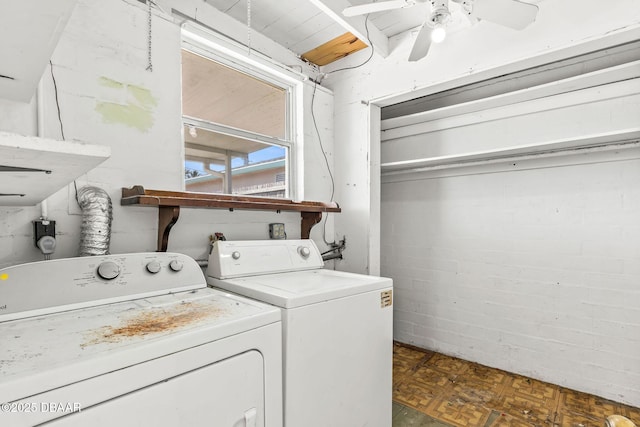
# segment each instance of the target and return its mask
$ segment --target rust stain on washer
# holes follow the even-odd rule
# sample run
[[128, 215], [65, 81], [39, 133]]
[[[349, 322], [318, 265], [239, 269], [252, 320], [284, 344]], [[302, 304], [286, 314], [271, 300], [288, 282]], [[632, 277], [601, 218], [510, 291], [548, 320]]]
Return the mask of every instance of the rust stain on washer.
[[90, 339], [80, 347], [102, 343], [109, 343], [120, 342], [127, 338], [131, 338], [175, 330], [198, 322], [204, 319], [212, 317], [218, 317], [226, 312], [220, 309], [213, 309], [209, 306], [201, 306], [188, 301], [169, 308], [152, 308], [145, 311], [125, 320], [121, 326], [108, 326], [92, 331]]

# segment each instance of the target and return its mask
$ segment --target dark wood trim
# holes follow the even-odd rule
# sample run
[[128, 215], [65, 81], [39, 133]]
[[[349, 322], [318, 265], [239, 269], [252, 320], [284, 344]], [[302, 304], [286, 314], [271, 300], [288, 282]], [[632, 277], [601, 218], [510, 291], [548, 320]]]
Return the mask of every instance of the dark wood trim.
[[158, 251], [166, 252], [171, 227], [177, 222], [181, 207], [217, 209], [230, 209], [274, 211], [288, 211], [301, 212], [301, 238], [309, 238], [312, 227], [321, 221], [322, 212], [342, 212], [338, 204], [310, 201], [296, 202], [288, 199], [284, 199], [201, 193], [158, 190], [150, 190], [138, 185], [130, 188], [122, 188], [121, 205], [127, 206], [134, 205], [158, 207]]
[[167, 206], [161, 206], [158, 210], [158, 234], [157, 251], [162, 252], [167, 252], [170, 230], [177, 221], [180, 213], [180, 207], [174, 206], [175, 207]]
[[310, 238], [310, 233], [313, 226], [321, 221], [322, 217], [322, 212], [311, 212], [305, 211], [307, 212], [301, 212], [301, 238], [306, 239]]

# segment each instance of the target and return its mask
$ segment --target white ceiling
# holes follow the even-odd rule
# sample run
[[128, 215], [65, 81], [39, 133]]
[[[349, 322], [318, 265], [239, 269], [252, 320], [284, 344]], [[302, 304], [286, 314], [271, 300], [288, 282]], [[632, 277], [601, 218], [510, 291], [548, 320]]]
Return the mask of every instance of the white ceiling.
[[[380, 30], [384, 34], [389, 37], [399, 34], [411, 29], [421, 26], [429, 14], [430, 10], [430, 6], [426, 2], [417, 4], [411, 7], [384, 12], [377, 13], [369, 15], [370, 23]], [[354, 6], [373, 2], [370, 0], [351, 0], [350, 2]], [[451, 2], [451, 7], [457, 7], [457, 4]]]
[[[346, 7], [368, 3], [376, 0], [204, 0], [210, 5], [245, 25], [251, 17], [250, 31], [258, 32], [296, 53], [301, 55], [347, 32], [351, 32], [367, 44], [367, 33], [378, 54], [388, 56], [388, 38], [409, 31], [415, 34], [430, 13], [430, 1], [421, 2], [406, 8], [370, 14], [365, 27], [365, 16], [346, 17], [341, 13]], [[449, 5], [452, 17], [448, 27], [450, 32], [472, 26], [460, 10], [458, 4], [450, 0]], [[524, 2], [536, 4], [543, 0], [525, 0]]]
[[[345, 33], [345, 29], [309, 1], [305, 0], [250, 0], [251, 22], [251, 30], [259, 32], [283, 46], [298, 54], [304, 53], [331, 39]], [[246, 25], [248, 21], [247, 0], [206, 0], [206, 2], [224, 13], [229, 15], [238, 21]]]

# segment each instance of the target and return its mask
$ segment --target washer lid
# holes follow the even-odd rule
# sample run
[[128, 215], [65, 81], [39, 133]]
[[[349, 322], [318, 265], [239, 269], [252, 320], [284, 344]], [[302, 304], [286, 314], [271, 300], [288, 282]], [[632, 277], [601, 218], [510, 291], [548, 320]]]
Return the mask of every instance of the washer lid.
[[207, 279], [209, 285], [227, 290], [231, 292], [284, 308], [294, 308], [329, 300], [341, 298], [368, 292], [392, 287], [392, 280], [388, 278], [321, 269], [272, 274], [222, 280], [209, 277]]
[[272, 306], [209, 288], [87, 308], [0, 323], [0, 402], [8, 402], [180, 351], [248, 331], [268, 324], [280, 322], [281, 316], [280, 310]]

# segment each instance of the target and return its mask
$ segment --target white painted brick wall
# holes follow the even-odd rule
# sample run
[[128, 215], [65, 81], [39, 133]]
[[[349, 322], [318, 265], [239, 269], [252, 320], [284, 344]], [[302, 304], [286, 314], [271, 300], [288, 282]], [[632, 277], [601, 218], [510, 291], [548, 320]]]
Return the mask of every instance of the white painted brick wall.
[[635, 405], [640, 405], [640, 209], [640, 159], [617, 162], [580, 165], [386, 183], [382, 187], [382, 275], [392, 277], [395, 285], [395, 339]]
[[[155, 251], [157, 238], [157, 208], [120, 206], [121, 188], [139, 184], [151, 189], [181, 190], [183, 179], [180, 64], [181, 28], [169, 18], [154, 10], [152, 52], [153, 72], [147, 71], [147, 7], [136, 0], [105, 2], [94, 0], [80, 0], [53, 55], [52, 61], [57, 82], [60, 107], [66, 138], [111, 146], [112, 156], [105, 163], [78, 179], [78, 186], [93, 185], [106, 189], [113, 202], [111, 253]], [[182, 209], [179, 221], [172, 230], [168, 249], [201, 259], [206, 252], [209, 234], [222, 231], [230, 239], [267, 239], [269, 222], [285, 222], [289, 237], [300, 237], [300, 214], [196, 209]], [[33, 242], [33, 221], [40, 216], [40, 207], [8, 208], [0, 206], [0, 267], [43, 259]], [[147, 89], [157, 102], [152, 112], [152, 126], [143, 131], [120, 123], [109, 123], [95, 110], [98, 102], [127, 102], [127, 93], [104, 85], [103, 78]], [[305, 83], [304, 140], [303, 149], [304, 181], [314, 181], [305, 187], [304, 199], [325, 201], [329, 198], [330, 184], [313, 125], [309, 107], [312, 84]], [[48, 198], [49, 219], [56, 220], [58, 246], [53, 258], [77, 256], [81, 215], [71, 185]], [[35, 102], [22, 104], [0, 100], [0, 129], [29, 135], [35, 132]], [[333, 168], [333, 93], [321, 87], [316, 93], [314, 109], [329, 163]], [[235, 34], [246, 34], [246, 27], [229, 18], [219, 20], [221, 13], [197, 0], [174, 2], [188, 15], [195, 8], [199, 9], [198, 17], [213, 27]], [[45, 136], [60, 139], [60, 133], [50, 68], [43, 75], [45, 100]], [[290, 64], [294, 54], [257, 33], [252, 38], [261, 51]], [[323, 248], [320, 225], [312, 230], [312, 237]], [[333, 225], [329, 220], [327, 234], [332, 235]]]
[[[637, 163], [619, 163], [435, 179], [382, 184], [380, 273], [393, 278], [395, 289], [395, 339], [565, 385], [640, 406], [638, 374], [640, 367], [636, 307], [640, 305], [640, 218]], [[335, 73], [324, 81], [335, 92], [336, 165], [338, 170], [337, 199], [345, 209], [336, 222], [336, 233], [346, 234], [349, 246], [337, 268], [365, 274], [376, 261], [366, 249], [377, 225], [367, 206], [374, 205], [379, 194], [371, 165], [379, 160], [367, 137], [369, 103], [405, 100], [466, 83], [531, 66], [543, 57], [545, 62], [577, 55], [581, 45], [637, 30], [640, 3], [630, 0], [616, 2], [597, 18], [591, 12], [599, 3], [595, 0], [568, 0], [547, 8], [541, 6], [535, 24], [522, 32], [507, 32], [495, 26], [476, 26], [472, 38], [467, 30], [452, 34], [440, 48], [434, 47], [425, 60], [413, 63], [406, 61], [414, 39], [409, 33], [392, 38], [391, 53], [386, 59], [375, 55], [365, 64], [370, 51], [361, 51], [325, 68], [329, 71], [353, 65], [354, 69]], [[593, 121], [576, 125], [579, 113], [548, 129], [545, 121], [523, 131], [517, 126], [504, 128], [522, 142], [539, 142], [572, 126], [571, 137], [603, 124]], [[605, 120], [611, 114], [637, 128], [637, 101], [632, 107], [591, 105], [590, 119]], [[468, 129], [458, 130], [468, 149], [476, 139], [490, 147], [497, 132], [487, 132], [482, 139]], [[556, 25], [568, 10], [574, 19]], [[606, 305], [599, 298], [612, 298]], [[554, 120], [554, 112], [544, 116]]]

